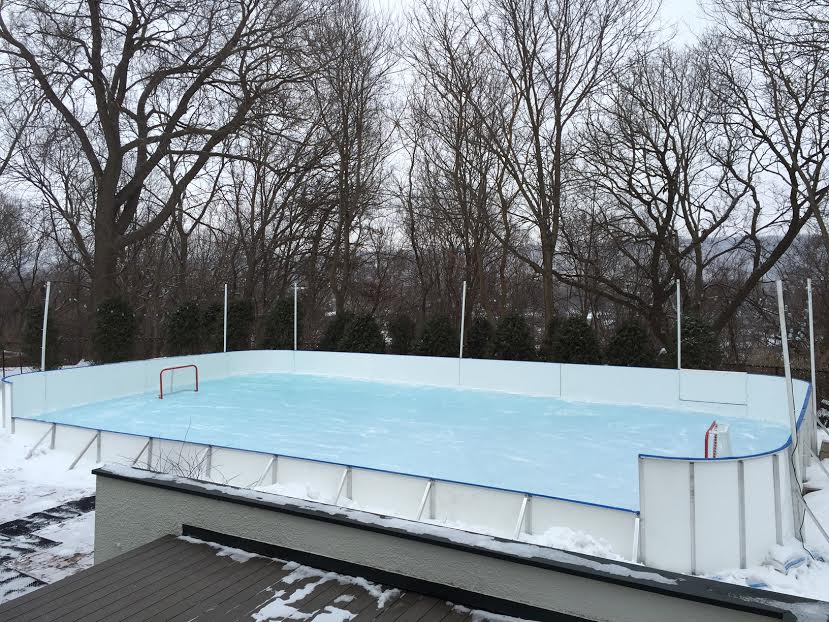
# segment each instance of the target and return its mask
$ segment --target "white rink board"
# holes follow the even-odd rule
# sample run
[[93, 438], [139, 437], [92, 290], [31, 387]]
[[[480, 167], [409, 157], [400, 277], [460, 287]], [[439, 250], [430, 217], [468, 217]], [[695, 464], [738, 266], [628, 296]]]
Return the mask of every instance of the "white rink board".
[[730, 567], [740, 566], [740, 509], [737, 491], [738, 483], [738, 462], [715, 462], [694, 462], [695, 500], [695, 542], [696, 572], [709, 572]]
[[[154, 438], [146, 451], [147, 437], [103, 431], [98, 440], [93, 429], [56, 425], [54, 446], [75, 456], [95, 437], [76, 468], [88, 468], [97, 461], [99, 448], [102, 461], [130, 464], [143, 452], [139, 465], [163, 466], [191, 476], [241, 487], [277, 485], [291, 495], [414, 520], [422, 507], [422, 519], [507, 538], [542, 535], [549, 529], [563, 527], [587, 532], [608, 542], [615, 552], [630, 560], [642, 553], [645, 564], [682, 572], [710, 572], [759, 562], [779, 537], [793, 536], [793, 509], [786, 449], [776, 450], [779, 467], [779, 496], [771, 485], [774, 455], [744, 458], [742, 487], [736, 461], [640, 458], [640, 513], [529, 494], [436, 480], [426, 496], [427, 478], [247, 451]], [[375, 381], [493, 390], [555, 397], [571, 400], [686, 409], [767, 421], [788, 421], [784, 379], [730, 372], [628, 368], [428, 357], [319, 352], [256, 350], [147, 360], [12, 376], [2, 386], [3, 422], [33, 445], [50, 429], [50, 423], [25, 419], [66, 407], [158, 390], [159, 372], [166, 367], [197, 364], [201, 381], [254, 373], [292, 373], [327, 375]], [[798, 459], [806, 465], [809, 447], [816, 446], [815, 422], [807, 412], [801, 429]], [[794, 386], [798, 417], [804, 407], [809, 384], [797, 380]], [[635, 550], [637, 517], [642, 516], [640, 551]], [[690, 464], [694, 462], [693, 521], [691, 507]], [[526, 504], [523, 521], [518, 522], [522, 504]]]
[[682, 369], [679, 375], [680, 399], [684, 401], [705, 402], [714, 402], [723, 404], [742, 405], [747, 405], [748, 389], [747, 382], [748, 374], [741, 372], [711, 371], [706, 370]]
[[680, 572], [689, 572], [692, 564], [690, 476], [690, 467], [688, 462], [679, 460], [656, 460], [640, 459], [640, 510], [642, 529], [640, 544], [644, 552], [643, 563], [659, 568]]
[[[775, 509], [774, 464], [775, 456], [768, 456], [760, 459], [744, 461], [745, 503], [746, 529], [746, 558], [754, 560], [763, 558], [768, 552], [770, 542], [776, 542]], [[781, 501], [786, 496], [779, 486], [777, 492]], [[785, 464], [780, 466], [785, 469]]]

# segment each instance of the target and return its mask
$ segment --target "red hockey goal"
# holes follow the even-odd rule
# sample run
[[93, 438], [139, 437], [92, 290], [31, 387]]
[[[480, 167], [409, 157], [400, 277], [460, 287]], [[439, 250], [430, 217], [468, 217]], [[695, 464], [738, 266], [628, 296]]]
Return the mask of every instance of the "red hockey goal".
[[705, 436], [705, 458], [720, 458], [732, 456], [731, 448], [729, 425], [720, 423], [715, 420], [706, 431]]
[[163, 380], [165, 372], [169, 372], [172, 373], [172, 371], [192, 368], [195, 373], [195, 391], [198, 392], [199, 386], [199, 376], [198, 367], [194, 364], [189, 364], [187, 365], [173, 366], [162, 369], [159, 374], [159, 399], [163, 399], [164, 392], [163, 385]]

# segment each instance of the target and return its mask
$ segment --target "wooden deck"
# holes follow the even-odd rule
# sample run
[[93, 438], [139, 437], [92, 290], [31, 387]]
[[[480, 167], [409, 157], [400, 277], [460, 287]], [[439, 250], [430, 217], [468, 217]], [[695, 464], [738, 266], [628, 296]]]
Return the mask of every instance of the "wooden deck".
[[[36, 591], [0, 605], [0, 622], [20, 621], [35, 622], [72, 622], [205, 621], [315, 619], [322, 615], [327, 621], [338, 620], [397, 622], [460, 622], [469, 618], [470, 614], [438, 599], [412, 592], [396, 591], [388, 596], [382, 608], [378, 606], [378, 594], [328, 573], [264, 557], [239, 560], [218, 554], [214, 547], [167, 536]], [[274, 617], [262, 617], [271, 610]]]

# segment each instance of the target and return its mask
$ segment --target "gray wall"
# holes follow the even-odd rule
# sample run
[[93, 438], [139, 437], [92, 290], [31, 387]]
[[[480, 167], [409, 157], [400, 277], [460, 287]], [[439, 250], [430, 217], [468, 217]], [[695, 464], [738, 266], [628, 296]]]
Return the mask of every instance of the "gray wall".
[[[180, 534], [184, 524], [362, 565], [590, 619], [620, 622], [677, 622], [705, 620], [744, 621], [770, 618], [719, 607], [586, 577], [418, 540], [353, 524], [342, 524], [289, 513], [276, 508], [256, 507], [234, 501], [232, 489], [213, 498], [187, 490], [166, 489], [146, 482], [117, 479], [99, 473], [97, 484], [95, 562], [100, 562], [167, 534]], [[626, 570], [624, 566], [592, 562], [593, 568], [618, 579]], [[527, 546], [528, 555], [538, 550]], [[514, 544], [513, 551], [525, 545]]]

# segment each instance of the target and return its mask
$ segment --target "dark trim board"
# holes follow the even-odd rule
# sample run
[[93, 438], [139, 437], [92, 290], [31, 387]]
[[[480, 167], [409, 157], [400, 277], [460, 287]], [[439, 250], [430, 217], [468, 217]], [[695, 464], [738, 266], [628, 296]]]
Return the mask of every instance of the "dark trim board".
[[[130, 520], [129, 512], [136, 510], [152, 520], [154, 512], [165, 517], [166, 530], [180, 530], [186, 535], [267, 556], [287, 559], [325, 570], [360, 577], [430, 595], [476, 609], [527, 619], [572, 621], [600, 619], [579, 604], [588, 602], [597, 589], [602, 591], [606, 602], [620, 598], [628, 602], [628, 614], [638, 601], [662, 611], [684, 608], [686, 619], [716, 619], [716, 610], [728, 619], [797, 620], [796, 610], [824, 612], [829, 621], [829, 603], [729, 584], [576, 553], [557, 551], [487, 536], [465, 537], [465, 532], [387, 517], [223, 485], [174, 478], [133, 469], [103, 467], [92, 471], [99, 477], [99, 494], [105, 481], [113, 481], [103, 489], [111, 489], [120, 515], [109, 516], [108, 521]], [[539, 583], [523, 583], [507, 578], [493, 589], [482, 587], [480, 568], [488, 566], [490, 580], [497, 567], [517, 576], [532, 577]], [[365, 554], [376, 545], [399, 552], [408, 551], [412, 554], [405, 563], [389, 563], [389, 557]], [[457, 562], [451, 579], [434, 560], [439, 558]], [[558, 589], [557, 601], [538, 597], [545, 587], [529, 588], [530, 584]], [[317, 535], [309, 541], [283, 535], [297, 529]], [[339, 543], [361, 541], [360, 554], [349, 553]], [[576, 596], [567, 591], [576, 581], [585, 595]], [[254, 531], [239, 526], [256, 515]], [[521, 590], [505, 590], [498, 586], [523, 586]], [[147, 495], [143, 502], [130, 498]], [[106, 507], [106, 494], [98, 499]]]
[[345, 575], [365, 578], [370, 581], [434, 597], [477, 610], [528, 620], [536, 620], [540, 622], [591, 622], [586, 618], [576, 617], [521, 603], [498, 598], [468, 590], [387, 571], [342, 560], [212, 531], [188, 525], [182, 525], [182, 535], [268, 557], [290, 561], [323, 570]]

